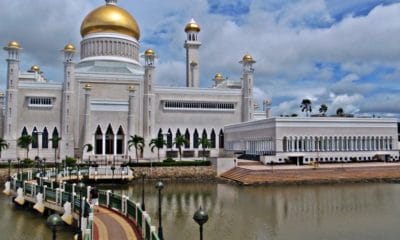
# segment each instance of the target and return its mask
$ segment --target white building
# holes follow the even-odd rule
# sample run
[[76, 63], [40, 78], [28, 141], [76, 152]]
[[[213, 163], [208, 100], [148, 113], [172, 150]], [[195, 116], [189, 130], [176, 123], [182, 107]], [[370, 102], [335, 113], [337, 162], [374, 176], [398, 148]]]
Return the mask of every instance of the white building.
[[397, 128], [397, 119], [381, 118], [358, 118], [336, 117], [309, 117], [305, 118], [297, 117], [287, 118], [271, 118], [225, 126], [225, 150], [233, 152], [240, 152], [267, 163], [278, 163], [309, 164], [315, 161], [322, 162], [340, 162], [381, 160], [388, 161], [395, 161], [399, 160], [399, 146]]
[[[26, 151], [17, 146], [17, 139], [24, 134], [32, 135], [36, 140], [29, 154], [30, 159], [38, 156], [54, 159], [54, 147], [49, 139], [57, 136], [62, 138], [59, 146], [60, 156], [80, 156], [84, 145], [90, 142], [94, 147], [93, 153], [85, 153], [84, 157], [95, 156], [99, 159], [122, 158], [133, 154], [127, 148], [128, 137], [137, 134], [144, 137], [147, 146], [151, 139], [164, 133], [169, 146], [164, 149], [173, 149], [172, 142], [176, 135], [184, 135], [189, 142], [184, 149], [184, 157], [198, 157], [200, 147], [197, 140], [203, 135], [212, 140], [210, 156], [218, 156], [225, 145], [223, 127], [227, 124], [250, 121], [254, 118], [253, 84], [254, 60], [247, 53], [240, 62], [243, 74], [239, 81], [226, 81], [221, 74], [216, 74], [213, 88], [199, 88], [200, 72], [199, 52], [201, 45], [199, 34], [201, 28], [193, 19], [183, 28], [187, 34], [184, 43], [186, 51], [186, 87], [179, 88], [157, 86], [154, 81], [157, 71], [155, 50], [148, 49], [141, 55], [140, 42], [140, 29], [134, 18], [125, 10], [117, 6], [117, 0], [106, 0], [106, 4], [90, 12], [83, 21], [81, 27], [80, 60], [76, 63], [74, 59], [76, 48], [70, 43], [63, 48], [64, 60], [64, 80], [59, 82], [48, 82], [38, 66], [33, 66], [28, 72], [20, 68], [20, 57], [23, 47], [16, 41], [11, 41], [4, 49], [8, 52], [7, 85], [5, 93], [0, 102], [3, 111], [1, 115], [1, 135], [11, 146], [2, 154], [6, 158], [16, 157], [25, 158]], [[156, 156], [146, 146], [144, 154], [144, 159]], [[144, 58], [144, 64], [140, 62], [139, 56]]]

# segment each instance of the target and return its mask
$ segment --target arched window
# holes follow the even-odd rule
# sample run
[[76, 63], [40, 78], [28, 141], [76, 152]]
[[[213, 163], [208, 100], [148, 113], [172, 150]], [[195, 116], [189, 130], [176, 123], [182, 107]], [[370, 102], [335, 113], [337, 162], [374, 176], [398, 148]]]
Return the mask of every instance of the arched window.
[[45, 127], [42, 134], [42, 148], [48, 148], [48, 141], [49, 141], [47, 128]]
[[32, 132], [32, 148], [38, 148], [38, 132], [36, 127], [35, 126]]
[[188, 129], [186, 129], [185, 136], [186, 141], [185, 146], [185, 148], [190, 148], [190, 134]]
[[25, 136], [29, 134], [28, 133], [26, 127], [24, 127], [22, 131], [21, 136]]
[[[59, 137], [58, 131], [57, 128], [54, 128], [52, 135], [53, 140], [54, 139], [58, 139]], [[52, 147], [53, 149], [57, 149], [59, 146], [58, 147], [59, 141], [53, 141], [52, 144], [53, 142]]]
[[197, 149], [199, 146], [199, 137], [197, 129], [195, 129], [193, 136], [193, 148]]
[[122, 127], [123, 126], [120, 126], [117, 133], [117, 152], [115, 153], [119, 154], [123, 154], [124, 146], [124, 133]]
[[177, 129], [176, 136], [177, 137], [181, 136], [181, 133], [179, 129]]
[[224, 148], [224, 133], [222, 129], [221, 129], [219, 133], [219, 148]]
[[161, 127], [158, 132], [157, 138], [163, 138], [162, 131]]
[[172, 137], [172, 133], [171, 129], [169, 129], [167, 135], [167, 148], [172, 148], [173, 143], [172, 139], [173, 135]]
[[206, 129], [203, 129], [202, 136], [202, 138], [207, 138], [207, 133]]
[[102, 146], [103, 140], [103, 134], [100, 126], [98, 126], [95, 133], [95, 147], [94, 145], [95, 150], [95, 154], [103, 154], [103, 144]]
[[112, 129], [111, 125], [109, 125], [106, 132], [106, 140], [105, 153], [108, 154], [113, 154], [114, 152], [114, 133]]
[[216, 148], [216, 137], [214, 129], [212, 129], [211, 136], [211, 148]]

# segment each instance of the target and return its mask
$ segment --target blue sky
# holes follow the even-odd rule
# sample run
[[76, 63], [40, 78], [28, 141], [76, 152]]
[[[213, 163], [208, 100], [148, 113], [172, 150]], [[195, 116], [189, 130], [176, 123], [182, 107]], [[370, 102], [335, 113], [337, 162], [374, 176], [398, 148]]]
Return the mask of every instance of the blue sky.
[[[119, 0], [119, 5], [129, 11], [136, 19], [141, 29], [141, 49], [154, 48], [159, 56], [157, 67], [157, 85], [170, 86], [185, 86], [185, 72], [183, 43], [185, 38], [184, 25], [193, 17], [201, 25], [200, 40], [202, 44], [200, 51], [201, 87], [211, 87], [213, 77], [217, 71], [233, 80], [240, 78], [241, 68], [238, 62], [244, 54], [249, 53], [256, 59], [255, 72], [255, 99], [260, 105], [263, 99], [272, 98], [274, 115], [297, 113], [301, 115], [299, 104], [303, 98], [311, 98], [315, 113], [321, 103], [328, 104], [328, 113], [335, 113], [337, 108], [344, 108], [345, 112], [361, 115], [400, 116], [400, 0], [375, 1], [371, 0], [225, 0]], [[11, 40], [18, 40], [24, 48], [21, 66], [25, 71], [33, 64], [40, 64], [48, 79], [61, 82], [62, 78], [62, 57], [59, 52], [66, 42], [71, 42], [78, 46], [80, 41], [79, 28], [84, 16], [98, 6], [104, 4], [104, 0], [42, 0], [28, 8], [24, 0], [15, 0], [0, 8], [0, 43], [4, 46]], [[5, 61], [0, 61], [0, 86], [5, 86]], [[5, 52], [1, 52], [0, 57], [5, 60]]]

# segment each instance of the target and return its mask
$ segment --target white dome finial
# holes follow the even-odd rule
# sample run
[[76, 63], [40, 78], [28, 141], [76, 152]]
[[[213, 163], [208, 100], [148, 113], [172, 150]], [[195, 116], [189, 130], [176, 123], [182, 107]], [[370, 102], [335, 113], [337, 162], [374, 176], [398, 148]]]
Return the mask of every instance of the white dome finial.
[[117, 0], [106, 0], [106, 4], [117, 5]]

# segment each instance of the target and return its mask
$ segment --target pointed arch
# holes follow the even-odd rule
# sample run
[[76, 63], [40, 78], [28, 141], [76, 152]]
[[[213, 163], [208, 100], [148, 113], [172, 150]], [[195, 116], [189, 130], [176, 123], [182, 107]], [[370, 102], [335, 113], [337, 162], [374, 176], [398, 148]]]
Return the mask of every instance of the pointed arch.
[[219, 147], [220, 149], [224, 148], [224, 134], [223, 129], [220, 129], [219, 136]]
[[103, 154], [103, 133], [101, 129], [100, 125], [98, 125], [95, 134], [95, 144], [94, 148], [95, 150], [95, 154]]
[[211, 140], [211, 148], [216, 148], [216, 135], [214, 129], [212, 129], [210, 138]]
[[202, 136], [202, 138], [207, 138], [207, 133], [206, 129], [203, 129]]
[[49, 138], [48, 134], [49, 135], [46, 126], [43, 130], [42, 137], [42, 148], [46, 148], [47, 150], [48, 146]]
[[177, 137], [182, 135], [178, 127], [176, 134], [176, 138]]
[[21, 133], [21, 136], [25, 136], [29, 134], [28, 133], [26, 127], [24, 127]]
[[31, 136], [32, 134], [32, 148], [38, 148], [38, 131], [36, 127], [34, 127]]
[[[59, 137], [58, 131], [56, 127], [53, 129], [52, 136], [53, 139], [58, 139]], [[58, 143], [58, 141], [54, 141], [52, 145], [53, 150], [54, 149], [58, 148], [59, 141]]]
[[106, 132], [105, 138], [106, 142], [105, 153], [108, 154], [113, 154], [114, 152], [114, 132], [111, 126], [111, 124], [109, 124], [109, 125]]
[[122, 126], [120, 126], [117, 133], [117, 144], [116, 148], [117, 146], [116, 153], [119, 154], [123, 154], [124, 150], [124, 140], [125, 136]]
[[160, 128], [158, 132], [158, 133], [157, 137], [160, 138], [164, 137], [163, 136], [162, 133], [162, 129]]
[[171, 129], [168, 129], [167, 138], [167, 148], [172, 148], [172, 144], [173, 146], [172, 141], [172, 135], [173, 137]]
[[186, 129], [185, 136], [186, 141], [185, 146], [185, 148], [190, 148], [190, 133], [188, 129]]
[[199, 135], [197, 129], [195, 129], [193, 136], [193, 148], [197, 149], [199, 146]]

